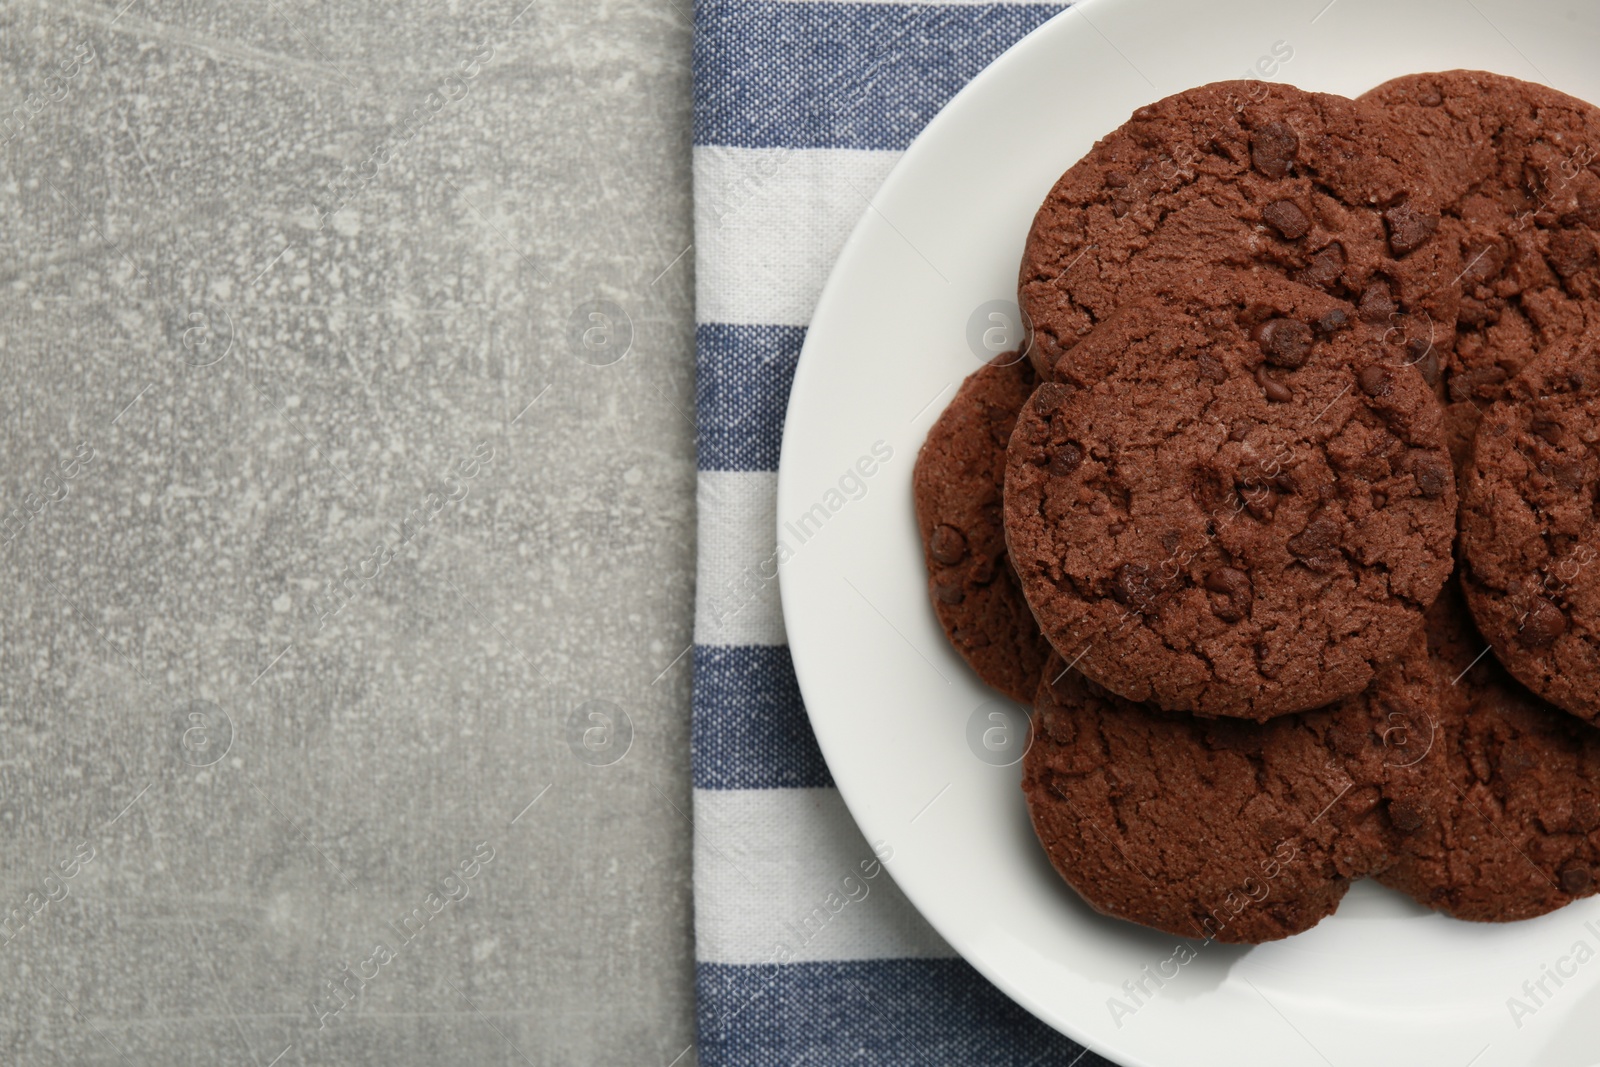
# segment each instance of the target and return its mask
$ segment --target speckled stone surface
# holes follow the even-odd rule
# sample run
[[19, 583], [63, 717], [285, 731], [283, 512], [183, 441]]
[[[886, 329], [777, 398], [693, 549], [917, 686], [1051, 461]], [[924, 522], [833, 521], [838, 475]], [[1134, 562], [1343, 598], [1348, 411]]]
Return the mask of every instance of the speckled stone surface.
[[688, 745], [694, 530], [689, 20], [674, 0], [539, 3], [85, 0], [0, 11], [0, 1030], [5, 1064], [669, 1064], [694, 1063]]

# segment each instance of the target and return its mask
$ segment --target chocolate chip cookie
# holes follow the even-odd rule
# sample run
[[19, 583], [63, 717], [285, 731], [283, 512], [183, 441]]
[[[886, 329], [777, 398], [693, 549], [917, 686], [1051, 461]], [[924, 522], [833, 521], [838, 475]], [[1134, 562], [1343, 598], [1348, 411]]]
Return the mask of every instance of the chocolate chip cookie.
[[1389, 362], [1410, 361], [1432, 374], [1454, 331], [1459, 240], [1438, 234], [1440, 220], [1428, 168], [1410, 147], [1408, 134], [1376, 107], [1287, 85], [1239, 81], [1200, 86], [1142, 108], [1062, 175], [1041, 206], [1029, 232], [1019, 272], [1019, 302], [1034, 330], [1030, 355], [1043, 378], [1058, 378], [1057, 365], [1096, 325], [1113, 313], [1130, 294], [1155, 281], [1222, 268], [1262, 270], [1303, 282], [1353, 304], [1363, 331], [1397, 351]]
[[931, 429], [912, 472], [914, 501], [935, 613], [956, 650], [986, 683], [1025, 704], [1032, 700], [1048, 648], [1023, 595], [1007, 554], [1002, 526], [1002, 491], [1007, 446], [1020, 408], [1038, 382], [1030, 363], [1016, 352], [1001, 355], [969, 376]]
[[1057, 871], [1095, 910], [1184, 937], [1251, 943], [1272, 940], [1308, 929], [1333, 911], [1352, 880], [1394, 863], [1396, 843], [1422, 826], [1427, 809], [1416, 794], [1414, 775], [1393, 776], [1392, 768], [1413, 758], [1404, 748], [1389, 745], [1397, 723], [1436, 719], [1436, 686], [1420, 633], [1400, 660], [1385, 669], [1367, 692], [1336, 706], [1261, 724], [1167, 712], [1116, 697], [1052, 657], [1035, 703], [1033, 742], [1025, 757], [1023, 786], [1035, 831]]
[[1485, 649], [1452, 583], [1427, 615], [1427, 637], [1440, 689], [1440, 717], [1428, 758], [1417, 766], [1427, 821], [1406, 837], [1392, 864], [1376, 873], [1377, 879], [1426, 905], [1465, 920], [1499, 922], [1532, 918], [1594, 893], [1600, 870], [1600, 731], [1542, 701], [1516, 683]]
[[1459, 70], [1401, 77], [1381, 85], [1360, 99], [1383, 108], [1408, 134], [1435, 181], [1438, 205], [1444, 217], [1440, 236], [1457, 240], [1460, 265], [1457, 329], [1454, 350], [1445, 361], [1444, 384], [1450, 404], [1447, 422], [1458, 461], [1464, 461], [1482, 409], [1502, 395], [1509, 381], [1541, 351], [1567, 343], [1596, 324], [1600, 314], [1600, 109], [1544, 86], [1488, 72]]
[[1358, 693], [1404, 648], [1450, 571], [1457, 497], [1437, 399], [1414, 365], [1384, 363], [1393, 351], [1359, 333], [1349, 304], [1270, 275], [1221, 272], [1156, 288], [1124, 305], [1074, 349], [1068, 381], [1043, 383], [1024, 406], [1008, 450], [1004, 523], [1011, 556], [1034, 614], [1054, 648], [1091, 679], [1118, 695], [1175, 710], [1262, 720]]
[[1534, 693], [1588, 721], [1600, 721], [1600, 451], [1600, 331], [1593, 331], [1562, 347], [1548, 349], [1514, 379], [1480, 424], [1462, 487], [1461, 540], [1463, 585], [1474, 619], [1506, 668]]

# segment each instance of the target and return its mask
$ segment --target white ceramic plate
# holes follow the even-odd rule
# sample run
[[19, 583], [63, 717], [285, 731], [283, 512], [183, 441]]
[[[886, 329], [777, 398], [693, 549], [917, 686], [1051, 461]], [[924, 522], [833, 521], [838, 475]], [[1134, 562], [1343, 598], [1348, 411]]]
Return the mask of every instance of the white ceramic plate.
[[[1522, 0], [1345, 0], [1182, 2], [1089, 0], [1038, 29], [972, 82], [927, 128], [888, 178], [847, 244], [820, 299], [794, 382], [779, 471], [779, 521], [796, 521], [821, 502], [831, 517], [780, 569], [784, 614], [802, 692], [828, 765], [865, 836], [893, 848], [889, 869], [912, 902], [957, 950], [1005, 992], [1050, 1024], [1125, 1065], [1398, 1065], [1587, 1067], [1600, 1061], [1600, 901], [1592, 899], [1537, 920], [1500, 926], [1466, 924], [1428, 913], [1368, 881], [1356, 886], [1333, 918], [1288, 941], [1251, 948], [1209, 945], [1132, 1014], [1114, 1016], [1108, 1001], [1174, 955], [1175, 939], [1096, 916], [1057, 878], [1033, 837], [1018, 786], [1021, 768], [986, 765], [968, 746], [973, 711], [993, 698], [946, 644], [929, 605], [909, 486], [915, 452], [958, 381], [977, 367], [968, 324], [989, 325], [983, 305], [1013, 300], [1016, 265], [1032, 214], [1058, 175], [1139, 106], [1188, 87], [1257, 70], [1308, 89], [1355, 95], [1399, 73], [1466, 67], [1503, 71], [1600, 102], [1600, 7]], [[828, 492], [878, 441], [893, 451], [856, 500]]]

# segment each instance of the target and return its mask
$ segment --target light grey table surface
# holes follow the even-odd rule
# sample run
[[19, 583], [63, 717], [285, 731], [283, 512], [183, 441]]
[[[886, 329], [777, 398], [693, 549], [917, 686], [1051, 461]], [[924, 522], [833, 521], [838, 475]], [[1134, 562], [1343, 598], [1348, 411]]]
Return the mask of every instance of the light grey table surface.
[[688, 747], [694, 520], [690, 9], [675, 1], [71, 0], [0, 7], [0, 746], [0, 1064], [693, 1064], [693, 1014]]

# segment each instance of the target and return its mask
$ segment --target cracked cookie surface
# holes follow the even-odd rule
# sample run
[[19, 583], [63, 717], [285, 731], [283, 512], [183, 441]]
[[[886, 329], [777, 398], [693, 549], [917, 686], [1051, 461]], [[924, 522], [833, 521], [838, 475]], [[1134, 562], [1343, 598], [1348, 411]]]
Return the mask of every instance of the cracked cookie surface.
[[1410, 146], [1408, 134], [1379, 108], [1282, 84], [1238, 81], [1202, 85], [1141, 108], [1062, 175], [1045, 199], [1031, 225], [1019, 271], [1019, 305], [1033, 327], [1030, 355], [1042, 377], [1055, 377], [1077, 343], [1136, 290], [1204, 269], [1257, 269], [1300, 281], [1357, 306], [1361, 328], [1431, 374], [1452, 343], [1460, 242], [1453, 233], [1442, 233], [1430, 170]]
[[1475, 622], [1509, 672], [1537, 695], [1590, 722], [1600, 721], [1600, 450], [1600, 332], [1592, 331], [1572, 344], [1549, 350], [1508, 385], [1503, 398], [1482, 418], [1463, 481], [1461, 520], [1462, 582]]
[[1122, 308], [1075, 348], [1068, 382], [1043, 382], [1023, 408], [1007, 454], [1004, 525], [1011, 558], [1033, 611], [1054, 648], [1092, 680], [1119, 695], [1169, 709], [1260, 720], [1329, 703], [1361, 691], [1406, 645], [1451, 569], [1456, 502], [1453, 470], [1443, 437], [1439, 403], [1415, 366], [1383, 362], [1393, 351], [1362, 336], [1347, 303], [1267, 274], [1217, 273], [1152, 290]]
[[1422, 904], [1464, 920], [1502, 922], [1533, 918], [1595, 893], [1600, 872], [1600, 731], [1536, 697], [1511, 678], [1484, 646], [1452, 581], [1428, 613], [1426, 629], [1431, 660], [1438, 679], [1440, 718], [1426, 745], [1430, 752], [1420, 765], [1423, 818], [1389, 865], [1375, 875], [1380, 883], [1408, 894]]
[[1510, 380], [1543, 351], [1568, 343], [1600, 320], [1600, 109], [1542, 85], [1483, 71], [1459, 70], [1402, 76], [1369, 91], [1360, 100], [1379, 105], [1405, 130], [1436, 180], [1436, 200], [1444, 218], [1441, 235], [1458, 242], [1457, 325], [1454, 347], [1445, 360], [1443, 386], [1448, 404], [1447, 423], [1457, 461], [1465, 461], [1482, 409], [1502, 396]]
[[1024, 759], [1023, 787], [1035, 831], [1057, 871], [1093, 908], [1104, 913], [1185, 937], [1256, 943], [1305, 931], [1333, 911], [1352, 881], [1392, 864], [1400, 841], [1423, 824], [1415, 776], [1394, 771], [1411, 756], [1391, 743], [1396, 717], [1429, 722], [1437, 717], [1435, 682], [1420, 633], [1400, 660], [1383, 671], [1368, 691], [1332, 707], [1257, 724], [1233, 719], [1208, 720], [1124, 700], [1091, 683], [1053, 656], [1035, 702], [1033, 742]]

